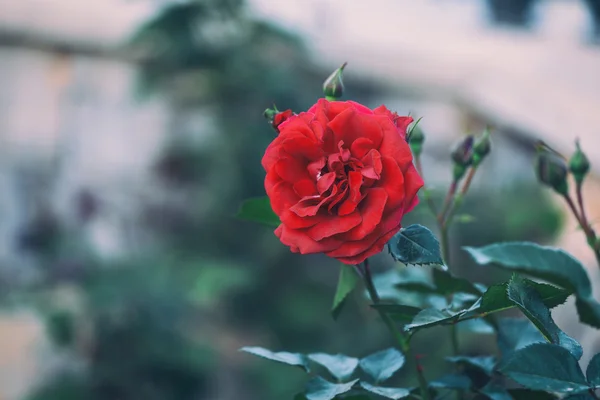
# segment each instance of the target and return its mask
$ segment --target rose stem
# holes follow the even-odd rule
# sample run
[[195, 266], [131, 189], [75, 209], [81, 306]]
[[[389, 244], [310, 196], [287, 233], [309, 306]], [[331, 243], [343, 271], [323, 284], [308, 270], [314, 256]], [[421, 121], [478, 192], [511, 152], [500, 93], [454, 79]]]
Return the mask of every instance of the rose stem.
[[[401, 350], [405, 355], [413, 357], [408, 340], [402, 331], [397, 328], [391, 318], [384, 312], [379, 309], [377, 309], [382, 319], [397, 342]], [[363, 262], [364, 267], [364, 271], [361, 271], [357, 265], [357, 269], [361, 272], [359, 274], [364, 282], [371, 299], [375, 305], [380, 304], [380, 298], [376, 288], [373, 282], [368, 259]], [[430, 400], [428, 386], [420, 364], [418, 358], [414, 356], [421, 394], [422, 400]]]
[[[453, 202], [448, 211], [447, 219], [444, 219], [443, 213], [438, 221], [441, 239], [441, 244], [444, 262], [448, 265], [450, 264], [450, 249], [448, 237], [448, 232], [454, 216], [455, 211], [459, 208], [465, 195], [468, 191], [477, 169], [476, 167], [472, 167], [459, 194], [455, 197]], [[456, 357], [459, 353], [459, 347], [457, 331], [455, 324], [450, 326], [452, 352]], [[457, 189], [454, 186], [454, 191]]]
[[[423, 194], [428, 204], [430, 211], [434, 214], [432, 215], [437, 216], [438, 212], [435, 203], [431, 197], [430, 194], [429, 190], [425, 187], [423, 187]], [[415, 157], [415, 162], [417, 171], [423, 180], [424, 175], [423, 174], [423, 169], [420, 155]]]
[[450, 186], [445, 199], [443, 207], [441, 212], [438, 216], [438, 220], [440, 224], [443, 224], [446, 215], [449, 210], [450, 207], [454, 198], [458, 184], [458, 180], [455, 179]]
[[585, 214], [583, 210], [583, 201], [581, 193], [581, 189], [578, 185], [578, 198], [580, 207], [582, 211], [580, 215], [570, 195], [567, 193], [563, 195], [564, 198], [572, 212], [585, 234], [589, 245], [593, 251], [596, 259], [600, 268], [600, 248], [596, 240], [596, 234], [587, 221]]

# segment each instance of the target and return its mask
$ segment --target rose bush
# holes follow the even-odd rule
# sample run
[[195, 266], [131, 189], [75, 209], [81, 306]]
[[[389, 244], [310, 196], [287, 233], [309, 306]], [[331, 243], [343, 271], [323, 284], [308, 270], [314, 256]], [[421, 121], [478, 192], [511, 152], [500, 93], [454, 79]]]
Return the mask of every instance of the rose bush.
[[357, 264], [380, 252], [393, 235], [400, 229], [403, 215], [413, 209], [418, 203], [417, 193], [424, 183], [413, 165], [413, 158], [406, 140], [406, 130], [413, 118], [392, 113], [384, 105], [372, 110], [356, 102], [320, 100], [307, 111], [293, 116], [286, 115], [285, 121], [278, 126], [279, 135], [267, 148], [261, 163], [266, 171], [265, 187], [272, 209], [280, 218], [282, 224], [274, 231], [282, 243], [290, 247], [293, 252], [307, 253], [324, 253], [346, 264]]

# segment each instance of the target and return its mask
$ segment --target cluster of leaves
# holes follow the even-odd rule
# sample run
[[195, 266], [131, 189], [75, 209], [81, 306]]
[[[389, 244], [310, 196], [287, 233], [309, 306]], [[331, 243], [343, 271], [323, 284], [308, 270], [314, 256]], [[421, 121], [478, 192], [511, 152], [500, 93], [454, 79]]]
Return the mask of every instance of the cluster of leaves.
[[[458, 356], [446, 358], [451, 363], [460, 366], [459, 371], [429, 382], [429, 389], [435, 395], [444, 390], [454, 390], [491, 399], [552, 399], [562, 395], [572, 399], [595, 398], [595, 390], [600, 387], [600, 353], [593, 358], [584, 376], [578, 362], [584, 352], [581, 345], [559, 328], [552, 318], [551, 309], [564, 303], [573, 294], [581, 322], [600, 329], [600, 304], [592, 296], [591, 282], [582, 264], [564, 251], [527, 242], [507, 242], [476, 248], [468, 247], [464, 249], [478, 265], [485, 267], [493, 265], [513, 273], [509, 281], [488, 286], [453, 276], [443, 265], [438, 241], [429, 229], [419, 225], [412, 225], [402, 229], [388, 244], [388, 250], [394, 259], [406, 265], [439, 265], [429, 274], [414, 274], [408, 279], [394, 271], [386, 273], [383, 279], [375, 280], [384, 302], [371, 306], [388, 316], [404, 329], [409, 341], [418, 331], [437, 326], [450, 326], [476, 321], [497, 335], [497, 342], [501, 357], [487, 356], [474, 357]], [[306, 355], [287, 353], [275, 353], [259, 348], [243, 348], [247, 352], [273, 360], [303, 367], [308, 372], [308, 360], [324, 365], [339, 382], [332, 383], [320, 377], [314, 377], [307, 386], [304, 396], [308, 399], [332, 399], [347, 393], [352, 398], [369, 398], [367, 393], [393, 399], [420, 395], [412, 388], [382, 388], [377, 385], [392, 374], [378, 375], [379, 371], [398, 369], [402, 364], [383, 355], [397, 353], [396, 360], [402, 355], [392, 348], [361, 360], [343, 355]], [[279, 222], [268, 206], [267, 199], [252, 199], [241, 207], [239, 217], [276, 226]], [[340, 313], [345, 299], [359, 281], [351, 267], [342, 267], [332, 310], [335, 318]], [[375, 386], [358, 379], [350, 379], [358, 364], [375, 382]], [[518, 310], [527, 318], [500, 318], [497, 314], [511, 309]], [[365, 360], [376, 360], [379, 366], [372, 366]], [[354, 397], [357, 390], [365, 392]], [[407, 298], [414, 300], [408, 305]]]
[[[311, 378], [307, 384], [305, 393], [297, 395], [295, 400], [330, 400], [342, 395], [348, 395], [352, 397], [344, 397], [358, 400], [366, 397], [360, 397], [361, 393], [372, 393], [390, 399], [400, 399], [409, 396], [412, 389], [404, 388], [384, 387], [379, 385], [387, 380], [405, 364], [405, 356], [400, 352], [393, 348], [380, 351], [360, 359], [340, 354], [332, 355], [323, 353], [305, 354], [282, 352], [274, 352], [258, 347], [245, 347], [240, 350], [254, 355], [285, 364], [300, 367], [307, 373], [311, 372], [310, 361], [325, 368], [337, 382], [331, 382], [318, 375]], [[359, 368], [369, 379], [353, 378]]]

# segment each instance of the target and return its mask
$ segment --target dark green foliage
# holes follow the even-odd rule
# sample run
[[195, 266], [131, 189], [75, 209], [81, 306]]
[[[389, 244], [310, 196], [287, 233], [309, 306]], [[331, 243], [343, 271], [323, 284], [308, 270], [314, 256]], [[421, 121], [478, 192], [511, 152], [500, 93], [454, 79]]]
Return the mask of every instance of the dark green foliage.
[[257, 222], [268, 226], [277, 227], [281, 224], [279, 218], [272, 210], [270, 204], [269, 198], [265, 196], [259, 198], [249, 199], [243, 202], [237, 214], [237, 218], [249, 221]]
[[314, 353], [307, 356], [310, 360], [325, 367], [338, 381], [343, 381], [351, 377], [360, 362], [357, 358], [349, 357], [341, 354], [333, 355], [322, 353]]
[[388, 249], [393, 258], [397, 261], [407, 264], [422, 265], [433, 264], [444, 265], [442, 258], [438, 240], [429, 229], [421, 225], [414, 224], [402, 229], [388, 242]]
[[403, 388], [397, 388], [374, 386], [361, 380], [360, 384], [362, 388], [370, 392], [386, 398], [395, 400], [404, 398], [410, 396], [410, 390]]
[[358, 379], [347, 383], [335, 384], [329, 382], [318, 376], [309, 381], [306, 387], [306, 391], [305, 395], [308, 400], [329, 400], [333, 399], [338, 395], [349, 392], [358, 381]]
[[565, 348], [552, 344], [538, 343], [529, 346], [514, 353], [499, 369], [502, 373], [529, 389], [563, 393], [575, 393], [588, 391], [590, 388], [575, 358]]
[[347, 296], [353, 291], [357, 284], [359, 280], [356, 271], [355, 272], [351, 266], [341, 265], [340, 269], [340, 273], [332, 307], [331, 312], [334, 319], [338, 317], [345, 303]]
[[531, 243], [506, 243], [496, 244], [480, 248], [464, 248], [480, 266], [493, 264], [512, 271], [525, 273], [550, 282], [574, 292], [577, 298], [576, 305], [582, 322], [600, 329], [600, 304], [593, 298], [591, 283], [581, 263], [565, 252], [555, 248], [541, 246]]
[[586, 376], [591, 385], [597, 388], [600, 388], [600, 354], [596, 354], [591, 360], [588, 365], [586, 372]]
[[301, 367], [303, 369], [307, 372], [311, 371], [310, 370], [308, 364], [307, 357], [303, 354], [284, 352], [273, 352], [269, 350], [259, 347], [244, 347], [239, 350], [245, 352], [267, 359], [288, 365]]
[[383, 382], [388, 379], [398, 370], [404, 365], [405, 359], [404, 355], [394, 348], [389, 349], [377, 352], [361, 359], [359, 364], [362, 370], [366, 373], [377, 383]]
[[509, 357], [514, 351], [519, 350], [534, 343], [541, 343], [545, 342], [544, 338], [541, 334], [530, 321], [524, 318], [501, 318], [498, 323], [498, 335], [497, 333], [498, 346], [504, 358]]
[[559, 345], [569, 350], [576, 359], [580, 359], [583, 353], [583, 349], [579, 343], [564, 333], [556, 324], [553, 320], [549, 309], [545, 306], [541, 296], [527, 281], [517, 275], [513, 275], [507, 289], [508, 296], [537, 328], [548, 342]]

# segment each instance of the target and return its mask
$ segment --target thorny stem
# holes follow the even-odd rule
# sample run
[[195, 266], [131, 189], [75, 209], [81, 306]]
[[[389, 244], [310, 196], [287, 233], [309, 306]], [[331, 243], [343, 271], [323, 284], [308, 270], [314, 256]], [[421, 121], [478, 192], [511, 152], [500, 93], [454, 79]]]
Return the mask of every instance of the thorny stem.
[[587, 229], [591, 229], [591, 227], [587, 218], [583, 202], [582, 188], [582, 184], [581, 183], [577, 183], [577, 185], [576, 190], [578, 203], [582, 222], [586, 225]]
[[597, 237], [595, 231], [591, 227], [585, 216], [585, 212], [583, 209], [583, 201], [581, 192], [581, 188], [582, 187], [578, 186], [577, 193], [579, 205], [581, 209], [581, 216], [576, 207], [571, 197], [568, 193], [563, 195], [568, 205], [579, 224], [585, 233], [588, 244], [593, 251], [596, 259], [600, 268], [600, 246], [597, 241]]
[[450, 186], [446, 197], [444, 203], [441, 213], [438, 216], [438, 220], [440, 224], [444, 224], [445, 218], [453, 202], [457, 187], [458, 187], [458, 180], [453, 180], [452, 184]]
[[[440, 231], [440, 236], [443, 258], [446, 265], [450, 264], [449, 230], [455, 213], [462, 203], [464, 197], [468, 191], [472, 182], [474, 176], [477, 170], [477, 167], [472, 167], [469, 171], [468, 175], [461, 189], [460, 193], [455, 196], [458, 182], [454, 181], [449, 190], [448, 195], [446, 200], [449, 205], [443, 211], [438, 218], [438, 227]], [[459, 354], [459, 347], [457, 329], [455, 325], [451, 325], [450, 328], [452, 351], [455, 356]], [[458, 397], [462, 397], [459, 392]]]
[[[397, 328], [388, 314], [378, 309], [379, 314], [396, 341], [402, 352], [408, 356], [412, 354], [407, 337], [406, 337], [402, 331]], [[355, 266], [358, 272], [364, 282], [371, 299], [375, 305], [380, 304], [380, 298], [372, 278], [368, 259], [363, 262], [364, 268], [362, 272], [359, 266]], [[422, 368], [417, 357], [415, 355], [416, 369], [420, 386], [421, 398], [424, 400], [430, 400], [427, 382], [424, 376]]]

